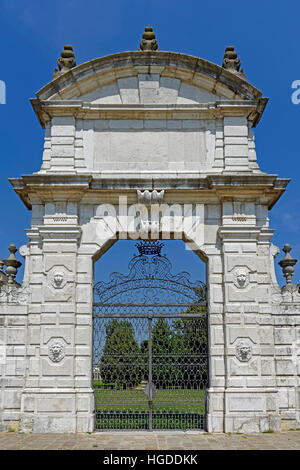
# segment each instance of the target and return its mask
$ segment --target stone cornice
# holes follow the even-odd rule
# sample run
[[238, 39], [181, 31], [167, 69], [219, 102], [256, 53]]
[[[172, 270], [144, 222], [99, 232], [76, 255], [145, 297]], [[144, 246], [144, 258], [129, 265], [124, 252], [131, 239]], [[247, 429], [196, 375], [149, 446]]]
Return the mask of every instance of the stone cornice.
[[247, 199], [257, 200], [271, 208], [283, 193], [290, 179], [277, 179], [277, 175], [255, 174], [227, 174], [205, 175], [193, 172], [187, 173], [145, 173], [133, 174], [128, 172], [120, 174], [109, 173], [80, 175], [76, 174], [46, 174], [38, 173], [31, 175], [25, 175], [20, 178], [10, 179], [11, 184], [26, 206], [31, 209], [32, 196], [39, 197], [41, 201], [49, 201], [59, 198], [78, 201], [85, 197], [100, 194], [104, 197], [110, 199], [125, 194], [133, 194], [137, 199], [136, 190], [153, 189], [166, 190], [168, 196], [177, 196], [182, 191], [199, 201], [203, 195], [218, 202], [239, 197]]
[[85, 102], [78, 100], [57, 100], [53, 101], [41, 100], [35, 97], [31, 102], [40, 122], [43, 127], [53, 116], [70, 116], [80, 119], [221, 119], [227, 116], [242, 116], [247, 117], [254, 127], [258, 122], [265, 107], [268, 100], [267, 98], [261, 98], [246, 101], [240, 100], [221, 100], [209, 103], [188, 105], [165, 104], [149, 105], [140, 104], [130, 105], [103, 105]]
[[68, 241], [72, 242], [79, 239], [82, 231], [81, 228], [75, 225], [59, 225], [55, 226], [53, 225], [43, 226], [38, 228], [41, 239], [49, 241], [53, 241], [62, 240], [66, 242]]
[[257, 240], [261, 232], [261, 227], [251, 226], [246, 225], [244, 226], [227, 225], [219, 227], [218, 232], [219, 237], [224, 241], [230, 241], [234, 242], [248, 240]]

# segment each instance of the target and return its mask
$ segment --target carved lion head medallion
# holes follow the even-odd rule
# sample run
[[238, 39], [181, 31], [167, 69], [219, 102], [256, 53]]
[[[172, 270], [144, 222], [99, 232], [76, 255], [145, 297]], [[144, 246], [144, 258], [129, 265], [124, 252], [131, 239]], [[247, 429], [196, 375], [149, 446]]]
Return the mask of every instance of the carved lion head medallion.
[[252, 355], [252, 347], [249, 341], [247, 340], [242, 340], [238, 342], [236, 346], [236, 356], [239, 361], [243, 362], [247, 362], [251, 359]]
[[63, 343], [59, 340], [54, 340], [49, 346], [48, 353], [49, 357], [52, 362], [60, 362], [64, 357], [65, 356], [64, 347]]

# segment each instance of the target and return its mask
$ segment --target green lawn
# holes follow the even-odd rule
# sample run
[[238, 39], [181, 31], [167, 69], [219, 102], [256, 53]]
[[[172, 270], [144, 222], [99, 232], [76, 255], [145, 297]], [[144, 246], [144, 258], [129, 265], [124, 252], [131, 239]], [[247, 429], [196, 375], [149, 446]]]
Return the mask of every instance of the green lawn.
[[[153, 411], [158, 411], [199, 413], [202, 414], [205, 412], [205, 390], [167, 389], [157, 391], [153, 398]], [[127, 411], [148, 412], [148, 396], [141, 390], [105, 390], [97, 389], [95, 391], [97, 411]]]
[[[143, 390], [137, 390], [133, 389], [123, 390], [114, 389], [110, 390], [97, 388], [95, 391], [96, 403], [96, 429], [149, 429], [149, 411], [148, 398]], [[205, 390], [169, 389], [163, 389], [156, 392], [153, 398], [153, 404], [152, 425], [153, 429], [204, 429], [205, 425]]]

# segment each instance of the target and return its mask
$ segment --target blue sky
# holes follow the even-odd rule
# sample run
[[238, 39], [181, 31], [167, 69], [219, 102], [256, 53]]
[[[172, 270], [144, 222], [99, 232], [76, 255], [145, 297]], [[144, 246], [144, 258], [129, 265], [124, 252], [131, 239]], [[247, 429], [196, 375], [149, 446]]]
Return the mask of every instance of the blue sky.
[[[1, 214], [0, 236], [1, 244], [0, 257], [6, 257], [8, 245], [13, 242], [19, 246], [26, 243], [25, 229], [30, 227], [30, 212], [25, 208], [8, 183], [7, 178], [31, 173], [40, 169], [42, 153], [43, 132], [28, 101], [31, 96], [51, 79], [56, 60], [65, 44], [72, 44], [75, 52], [77, 64], [111, 53], [128, 50], [137, 50], [145, 25], [153, 26], [161, 49], [191, 54], [221, 64], [226, 45], [234, 45], [242, 62], [248, 81], [261, 90], [270, 100], [260, 123], [255, 131], [258, 159], [261, 170], [271, 174], [292, 178], [286, 192], [270, 213], [270, 227], [276, 230], [272, 241], [281, 248], [286, 241], [293, 246], [292, 255], [299, 259], [293, 282], [300, 282], [300, 223], [299, 217], [300, 197], [299, 159], [300, 105], [293, 105], [291, 99], [293, 80], [300, 80], [299, 29], [300, 4], [296, 1], [276, 2], [269, 0], [253, 0], [247, 4], [240, 1], [227, 1], [201, 2], [197, 0], [149, 0], [145, 2], [134, 0], [114, 0], [110, 2], [89, 0], [57, 1], [46, 2], [29, 0], [0, 0], [1, 69], [0, 77], [7, 85], [7, 104], [0, 106], [1, 172], [0, 196]], [[282, 284], [281, 270], [278, 268], [278, 278]], [[175, 245], [170, 246], [171, 252], [176, 253]], [[112, 250], [111, 257], [116, 258]]]

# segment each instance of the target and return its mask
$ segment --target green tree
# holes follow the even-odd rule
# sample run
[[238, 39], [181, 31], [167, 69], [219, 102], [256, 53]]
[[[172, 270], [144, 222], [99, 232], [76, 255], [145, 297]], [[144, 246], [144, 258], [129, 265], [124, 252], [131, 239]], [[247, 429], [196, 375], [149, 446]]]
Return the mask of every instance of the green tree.
[[[194, 289], [198, 297], [198, 301], [190, 305], [182, 314], [182, 318], [174, 322], [174, 329], [180, 345], [181, 355], [181, 362], [180, 366], [182, 381], [182, 385], [186, 388], [206, 388], [208, 377], [207, 339], [207, 322], [206, 291], [205, 286]], [[185, 314], [198, 314], [200, 318], [184, 318]]]
[[134, 335], [134, 329], [130, 321], [122, 320], [111, 320], [106, 327], [106, 341], [100, 363], [100, 370], [101, 378], [104, 383], [116, 383], [119, 388], [133, 388], [140, 382], [144, 374], [144, 363], [142, 359], [140, 349]]
[[159, 318], [155, 323], [152, 330], [152, 357], [153, 365], [152, 369], [153, 383], [159, 388], [166, 388], [180, 385], [181, 377], [181, 371], [178, 365], [180, 358], [180, 345], [176, 334], [172, 327], [172, 322], [163, 318]]

